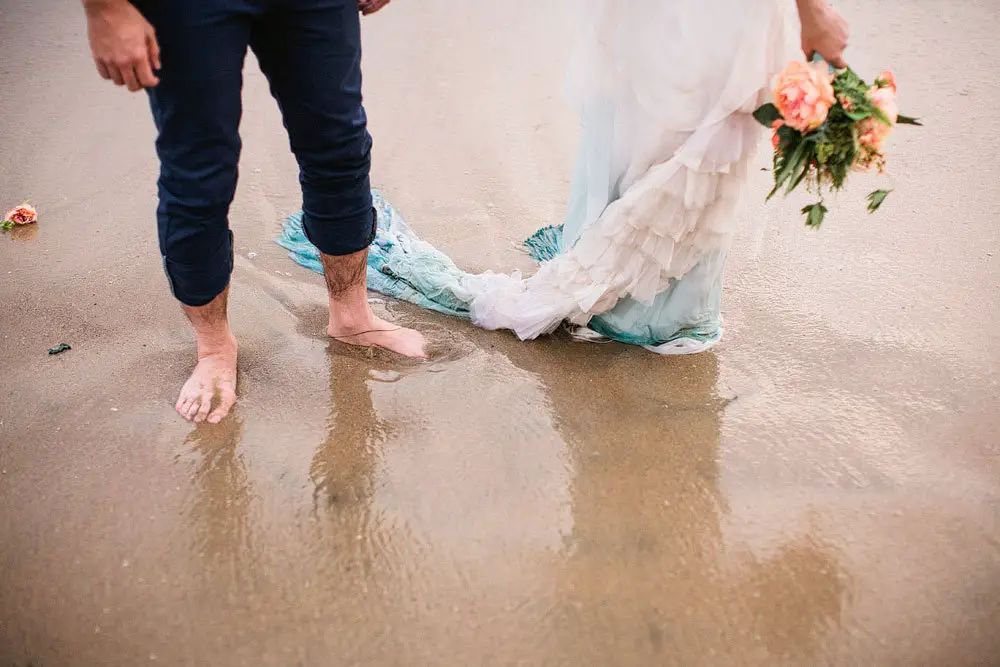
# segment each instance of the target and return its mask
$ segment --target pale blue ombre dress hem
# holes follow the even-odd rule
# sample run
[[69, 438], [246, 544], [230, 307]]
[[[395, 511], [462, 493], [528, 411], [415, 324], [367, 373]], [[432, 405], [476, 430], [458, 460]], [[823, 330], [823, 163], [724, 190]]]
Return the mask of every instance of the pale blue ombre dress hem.
[[[688, 352], [705, 349], [719, 340], [722, 332], [719, 305], [722, 269], [728, 248], [722, 248], [702, 260], [683, 278], [675, 281], [649, 305], [630, 299], [622, 299], [611, 311], [591, 319], [588, 326], [594, 332], [612, 340], [653, 349], [672, 344], [681, 343], [678, 347]], [[397, 211], [379, 191], [373, 191], [373, 198], [379, 221], [379, 232], [369, 252], [367, 271], [367, 285], [372, 291], [405, 301], [435, 312], [470, 320], [469, 300], [459, 286], [465, 274], [446, 256], [420, 241]], [[276, 243], [289, 251], [289, 257], [301, 266], [321, 274], [323, 269], [319, 251], [305, 236], [300, 212], [287, 217]], [[582, 231], [583, 225], [573, 227], [572, 213], [567, 218], [567, 225], [544, 228], [527, 240], [524, 245], [533, 258], [540, 262], [551, 260], [561, 254], [565, 244], [573, 244], [568, 230]]]
[[[610, 340], [643, 347], [662, 354], [681, 354], [705, 351], [720, 341], [723, 331], [720, 310], [722, 275], [730, 245], [728, 240], [705, 255], [683, 276], [674, 280], [649, 303], [624, 297], [609, 311], [591, 318], [585, 328], [571, 327], [577, 340]], [[471, 294], [462, 286], [470, 275], [460, 270], [451, 259], [419, 238], [388, 200], [377, 189], [372, 196], [380, 228], [368, 256], [367, 283], [370, 290], [440, 313], [470, 319]], [[523, 243], [531, 256], [540, 263], [554, 260], [571, 248], [619, 196], [620, 168], [616, 169], [613, 152], [615, 119], [613, 105], [594, 105], [584, 116], [581, 138], [564, 225], [543, 228]], [[301, 212], [287, 218], [277, 243], [288, 250], [295, 263], [321, 274], [323, 270], [319, 252], [304, 235]]]
[[[706, 349], [719, 341], [723, 332], [720, 306], [723, 284], [722, 278], [730, 243], [726, 243], [703, 257], [685, 276], [675, 280], [649, 304], [625, 297], [610, 311], [592, 318], [586, 327], [609, 340], [666, 351], [668, 346], [690, 351], [694, 348]], [[566, 217], [563, 226], [542, 230], [525, 243], [536, 260], [548, 260], [572, 246], [618, 196], [622, 168], [617, 168], [614, 153], [615, 111], [612, 103], [593, 103], [583, 112], [580, 145], [575, 165]]]

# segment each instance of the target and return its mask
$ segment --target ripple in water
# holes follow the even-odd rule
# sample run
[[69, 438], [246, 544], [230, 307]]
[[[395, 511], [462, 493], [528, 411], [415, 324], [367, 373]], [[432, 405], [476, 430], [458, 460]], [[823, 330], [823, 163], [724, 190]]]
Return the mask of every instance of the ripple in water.
[[368, 376], [373, 381], [385, 383], [394, 383], [407, 376], [422, 372], [437, 373], [446, 371], [451, 364], [466, 357], [475, 350], [475, 345], [450, 330], [438, 325], [422, 323], [416, 326], [427, 339], [427, 359], [411, 359], [378, 347], [358, 347], [330, 339], [329, 350], [333, 355], [366, 362], [372, 366]]

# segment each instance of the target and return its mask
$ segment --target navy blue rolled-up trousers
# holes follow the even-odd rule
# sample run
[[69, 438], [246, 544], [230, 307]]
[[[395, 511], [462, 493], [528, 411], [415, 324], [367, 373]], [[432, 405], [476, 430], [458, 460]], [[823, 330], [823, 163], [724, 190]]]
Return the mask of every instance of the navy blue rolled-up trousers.
[[348, 255], [367, 248], [376, 234], [369, 179], [371, 142], [362, 101], [361, 46], [357, 0], [134, 0], [155, 29], [161, 52], [160, 84], [148, 92], [158, 135], [156, 146], [161, 165], [157, 215], [160, 247], [169, 282], [176, 298], [188, 306], [207, 305], [227, 287], [234, 262], [228, 211], [236, 190], [241, 142], [239, 131], [244, 61], [249, 48], [253, 50], [277, 100], [300, 172], [305, 230], [310, 240], [326, 255]]

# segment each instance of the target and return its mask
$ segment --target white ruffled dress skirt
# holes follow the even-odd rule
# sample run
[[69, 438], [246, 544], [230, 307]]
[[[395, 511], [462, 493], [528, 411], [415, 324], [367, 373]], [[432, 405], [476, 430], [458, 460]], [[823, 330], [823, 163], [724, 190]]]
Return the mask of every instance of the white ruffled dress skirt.
[[551, 331], [566, 321], [618, 341], [642, 345], [661, 353], [691, 353], [708, 349], [721, 338], [720, 302], [723, 268], [735, 228], [749, 163], [763, 133], [750, 114], [767, 99], [771, 80], [794, 55], [797, 24], [793, 4], [784, 0], [583, 0], [583, 35], [569, 76], [568, 93], [581, 115], [581, 143], [558, 257], [543, 264], [536, 275], [523, 281], [509, 276], [478, 276], [467, 278], [473, 322], [488, 329], [511, 329], [526, 340]]

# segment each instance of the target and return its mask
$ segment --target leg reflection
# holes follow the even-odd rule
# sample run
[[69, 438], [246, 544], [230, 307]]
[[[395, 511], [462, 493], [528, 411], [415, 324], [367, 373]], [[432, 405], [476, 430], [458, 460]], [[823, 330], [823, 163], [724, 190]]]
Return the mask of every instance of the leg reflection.
[[253, 554], [252, 506], [254, 495], [243, 457], [238, 448], [243, 436], [243, 422], [236, 414], [219, 425], [197, 426], [186, 439], [184, 449], [185, 454], [195, 457], [194, 470], [192, 476], [196, 491], [186, 511], [186, 517], [191, 526], [194, 539], [193, 547], [198, 557], [208, 562], [211, 575], [218, 580], [219, 575], [230, 581], [239, 581], [250, 574], [255, 565]]
[[316, 509], [323, 507], [329, 510], [359, 511], [370, 503], [373, 490], [375, 467], [380, 445], [384, 443], [388, 435], [388, 426], [377, 414], [373, 405], [369, 381], [370, 364], [365, 361], [345, 356], [335, 358], [330, 375], [330, 412], [327, 422], [327, 436], [314, 455], [310, 469], [310, 478], [314, 487], [314, 502]]

